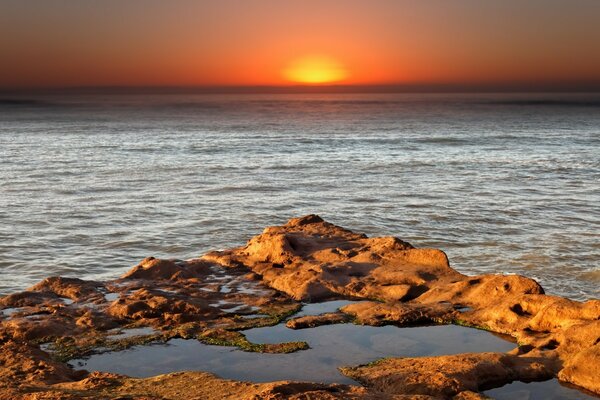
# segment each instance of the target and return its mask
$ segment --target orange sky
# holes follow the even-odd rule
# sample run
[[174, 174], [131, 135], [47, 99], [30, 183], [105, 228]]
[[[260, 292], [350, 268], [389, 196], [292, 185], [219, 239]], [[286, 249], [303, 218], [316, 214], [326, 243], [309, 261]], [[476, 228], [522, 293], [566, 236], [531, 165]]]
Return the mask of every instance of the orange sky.
[[289, 71], [307, 57], [327, 58], [345, 73], [337, 75], [340, 84], [484, 84], [535, 84], [576, 83], [583, 87], [600, 82], [600, 1], [592, 0], [424, 0], [420, 1], [284, 0], [275, 1], [259, 0], [171, 1], [3, 0], [0, 5], [0, 88], [128, 85], [292, 85]]

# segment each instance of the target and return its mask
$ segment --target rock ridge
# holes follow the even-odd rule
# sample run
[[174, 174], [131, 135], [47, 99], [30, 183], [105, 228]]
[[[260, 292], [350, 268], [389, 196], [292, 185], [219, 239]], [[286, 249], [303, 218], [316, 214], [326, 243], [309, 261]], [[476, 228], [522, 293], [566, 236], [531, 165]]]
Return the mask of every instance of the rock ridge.
[[[416, 247], [396, 237], [369, 237], [329, 223], [315, 214], [289, 220], [285, 225], [269, 227], [240, 247], [210, 252], [192, 260], [171, 260], [148, 257], [118, 279], [106, 281], [85, 281], [77, 278], [50, 277], [27, 290], [0, 298], [0, 366], [0, 398], [176, 398], [191, 389], [201, 398], [236, 398], [395, 399], [406, 398], [465, 399], [484, 398], [480, 391], [518, 380], [528, 382], [555, 378], [600, 394], [600, 369], [588, 366], [600, 366], [600, 300], [580, 302], [546, 294], [535, 280], [519, 275], [487, 274], [469, 277], [453, 269], [444, 251]], [[176, 373], [138, 380], [113, 374], [72, 370], [64, 361], [100, 351], [123, 349], [133, 345], [182, 338], [235, 346], [246, 351], [277, 352], [300, 351], [306, 344], [257, 345], [247, 341], [242, 330], [277, 324], [299, 309], [301, 302], [317, 302], [332, 299], [364, 300], [324, 315], [288, 319], [289, 328], [305, 329], [319, 325], [352, 321], [360, 324], [410, 326], [430, 324], [460, 324], [511, 336], [519, 345], [509, 353], [471, 353], [449, 356], [386, 359], [369, 365], [344, 367], [341, 371], [364, 386], [284, 382], [256, 384], [224, 380], [203, 372]], [[139, 328], [147, 329], [144, 334], [124, 339], [113, 339], [117, 333]]]

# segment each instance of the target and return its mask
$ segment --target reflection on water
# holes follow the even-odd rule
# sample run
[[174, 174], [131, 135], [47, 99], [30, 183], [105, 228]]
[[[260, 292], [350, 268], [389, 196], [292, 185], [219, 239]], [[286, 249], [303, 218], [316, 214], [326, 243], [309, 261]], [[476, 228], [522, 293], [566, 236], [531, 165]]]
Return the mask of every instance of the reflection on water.
[[23, 311], [26, 308], [22, 307], [13, 307], [9, 308], [5, 308], [1, 310], [0, 311], [4, 316], [9, 317], [16, 313]]
[[111, 340], [118, 340], [132, 337], [136, 336], [140, 336], [151, 335], [157, 333], [157, 331], [150, 327], [139, 327], [141, 328], [122, 329], [115, 333], [108, 336], [107, 338]]
[[172, 339], [165, 345], [138, 346], [126, 351], [107, 353], [92, 356], [88, 359], [70, 361], [77, 368], [114, 372], [139, 377], [145, 377], [182, 370], [200, 370], [214, 373], [223, 378], [261, 382], [279, 380], [300, 380], [318, 382], [355, 383], [350, 379], [340, 374], [337, 368], [341, 366], [363, 364], [388, 356], [423, 356], [488, 351], [508, 351], [514, 348], [515, 344], [484, 331], [456, 326], [440, 326], [409, 328], [360, 326], [351, 324], [332, 325], [300, 330], [291, 330], [281, 324], [274, 327], [252, 329], [244, 332], [249, 340], [258, 343], [294, 341], [307, 341], [310, 349], [288, 354], [264, 354], [243, 352], [235, 348], [206, 345], [194, 340]]
[[315, 212], [334, 223], [371, 235], [396, 235], [418, 246], [430, 246], [445, 249], [455, 267], [466, 273], [500, 272], [525, 274], [537, 278], [549, 292], [580, 298], [598, 296], [598, 268], [600, 256], [600, 114], [592, 101], [577, 95], [393, 95], [203, 95], [43, 97], [0, 106], [0, 293], [22, 289], [52, 274], [97, 279], [118, 276], [145, 257], [191, 258], [209, 250], [241, 245], [268, 225], [280, 224], [289, 218]]
[[294, 318], [299, 317], [313, 315], [318, 315], [327, 313], [334, 312], [345, 306], [349, 304], [357, 303], [357, 301], [341, 300], [336, 300], [332, 301], [329, 301], [317, 303], [309, 303], [303, 304], [301, 310], [293, 315]]
[[526, 383], [517, 381], [499, 388], [492, 389], [484, 392], [484, 394], [498, 400], [575, 400], [596, 399], [600, 398], [589, 392], [583, 392], [569, 385], [559, 383], [556, 379], [546, 381]]

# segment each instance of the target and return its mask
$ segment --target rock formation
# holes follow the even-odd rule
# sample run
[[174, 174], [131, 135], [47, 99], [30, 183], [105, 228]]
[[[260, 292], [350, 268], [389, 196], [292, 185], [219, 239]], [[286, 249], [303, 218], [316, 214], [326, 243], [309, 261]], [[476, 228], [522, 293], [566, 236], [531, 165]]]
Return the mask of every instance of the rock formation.
[[[589, 366], [600, 366], [600, 300], [581, 302], [544, 294], [542, 287], [532, 279], [516, 275], [465, 276], [450, 267], [446, 254], [436, 249], [419, 249], [395, 237], [369, 238], [324, 221], [314, 214], [265, 230], [242, 247], [207, 254], [188, 261], [147, 258], [119, 279], [103, 282], [51, 277], [23, 292], [1, 297], [0, 344], [0, 398], [154, 398], [175, 399], [180, 397], [254, 399], [312, 398], [319, 399], [483, 398], [480, 391], [515, 381], [538, 381], [554, 377], [600, 394], [600, 369]], [[243, 329], [277, 324], [299, 309], [300, 302], [316, 302], [329, 299], [362, 299], [367, 301], [348, 305], [336, 313], [288, 319], [287, 326], [296, 329], [351, 321], [362, 324], [407, 326], [455, 323], [512, 336], [519, 346], [511, 353], [475, 353], [434, 357], [385, 359], [365, 366], [347, 366], [341, 371], [364, 386], [285, 382], [255, 384], [224, 380], [203, 372], [174, 373], [140, 380], [113, 374], [72, 370], [64, 361], [102, 351], [123, 349], [133, 345], [176, 338], [196, 339], [211, 344], [233, 345], [247, 351], [284, 352], [300, 350], [307, 345], [301, 342], [260, 345], [246, 341]], [[147, 326], [149, 333], [123, 339], [113, 339], [116, 331]]]

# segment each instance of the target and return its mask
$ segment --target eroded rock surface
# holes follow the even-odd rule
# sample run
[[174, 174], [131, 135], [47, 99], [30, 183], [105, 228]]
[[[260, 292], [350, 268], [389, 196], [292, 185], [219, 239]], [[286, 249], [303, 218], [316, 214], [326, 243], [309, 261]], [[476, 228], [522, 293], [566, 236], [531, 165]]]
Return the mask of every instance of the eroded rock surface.
[[349, 322], [350, 320], [350, 315], [339, 312], [337, 313], [327, 313], [319, 315], [312, 315], [299, 317], [290, 319], [286, 322], [286, 326], [291, 329], [300, 329], [313, 328], [319, 326]]
[[345, 374], [378, 391], [388, 393], [429, 395], [436, 397], [449, 398], [465, 391], [476, 392], [483, 389], [500, 385], [518, 379], [526, 381], [548, 379], [552, 377], [552, 371], [548, 369], [543, 361], [535, 358], [523, 357], [498, 353], [478, 353], [431, 357], [385, 359], [372, 365], [343, 369]]
[[263, 233], [251, 239], [246, 246], [226, 251], [208, 253], [203, 258], [227, 266], [245, 266], [260, 276], [266, 284], [289, 295], [294, 299], [313, 302], [341, 296], [378, 299], [389, 301], [405, 301], [416, 297], [429, 289], [431, 284], [450, 283], [462, 280], [465, 276], [450, 268], [447, 256], [442, 251], [435, 249], [418, 249], [400, 239], [392, 237], [369, 238], [362, 234], [357, 234], [324, 221], [315, 214], [301, 218], [292, 219], [284, 226], [266, 228]]
[[[272, 399], [405, 398], [483, 398], [480, 391], [516, 380], [533, 381], [556, 377], [600, 394], [600, 368], [589, 368], [600, 365], [600, 300], [578, 302], [546, 294], [535, 280], [515, 275], [494, 275], [466, 276], [452, 269], [444, 252], [436, 249], [419, 249], [395, 237], [369, 238], [324, 221], [314, 214], [269, 228], [242, 247], [208, 254], [188, 261], [147, 258], [119, 279], [99, 282], [53, 276], [23, 292], [0, 298], [0, 363], [0, 398], [180, 398], [193, 392], [200, 398]], [[247, 351], [283, 352], [303, 350], [305, 342], [257, 345], [247, 341], [242, 330], [276, 324], [300, 308], [300, 302], [314, 302], [328, 299], [366, 300], [343, 307], [340, 312], [289, 319], [288, 326], [296, 329], [350, 321], [361, 324], [410, 326], [443, 323], [463, 324], [512, 336], [520, 346], [510, 354], [480, 353], [433, 357], [388, 359], [365, 366], [350, 366], [342, 372], [362, 383], [364, 387], [285, 382], [255, 384], [223, 380], [202, 372], [184, 372], [143, 379], [69, 369], [64, 360], [104, 351], [124, 349], [132, 345], [178, 338], [194, 339], [213, 344], [233, 345]], [[128, 336], [122, 332], [143, 327], [143, 335]]]

